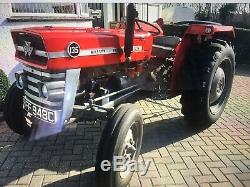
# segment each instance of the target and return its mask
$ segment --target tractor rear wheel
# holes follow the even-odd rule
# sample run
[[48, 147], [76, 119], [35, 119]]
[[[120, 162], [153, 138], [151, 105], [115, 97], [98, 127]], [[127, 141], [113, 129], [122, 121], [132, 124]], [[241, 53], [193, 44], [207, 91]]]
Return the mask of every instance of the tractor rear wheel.
[[220, 40], [216, 40], [207, 46], [205, 45], [199, 48], [190, 60], [189, 63], [185, 64], [182, 80], [184, 80], [186, 88], [183, 90], [181, 100], [182, 108], [182, 112], [185, 118], [189, 124], [198, 125], [202, 125], [203, 127], [207, 127], [217, 121], [223, 112], [229, 97], [231, 91], [233, 80], [235, 65], [235, 57], [234, 52], [231, 46], [225, 42]]
[[13, 83], [11, 87], [9, 89], [6, 96], [4, 106], [4, 118], [10, 129], [11, 129], [15, 132], [21, 135], [28, 136], [30, 135], [31, 131], [31, 127], [27, 124], [24, 116], [23, 105], [23, 90], [19, 90], [21, 89], [17, 88], [16, 83]]
[[142, 142], [143, 130], [143, 120], [138, 108], [131, 104], [125, 104], [118, 107], [108, 122], [102, 134], [101, 141], [100, 139], [96, 160], [96, 164], [95, 168], [98, 186], [109, 187], [123, 187], [127, 186], [131, 179], [133, 172], [129, 171], [113, 171], [113, 167], [107, 171], [103, 171], [101, 165], [104, 160], [108, 160], [112, 165], [113, 163], [114, 156], [124, 157], [126, 161], [125, 164], [129, 163], [129, 161], [133, 160], [137, 161], [140, 151]]

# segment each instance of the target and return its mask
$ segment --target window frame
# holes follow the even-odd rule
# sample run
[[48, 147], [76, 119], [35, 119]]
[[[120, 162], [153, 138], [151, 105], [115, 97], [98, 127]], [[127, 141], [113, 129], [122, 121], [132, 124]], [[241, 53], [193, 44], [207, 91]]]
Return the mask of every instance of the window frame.
[[[76, 3], [72, 2], [75, 6], [76, 11], [75, 12], [77, 13], [37, 13], [13, 12], [12, 9], [12, 3], [9, 3], [10, 18], [11, 17], [18, 17], [22, 18], [29, 17], [33, 17], [39, 19], [39, 17], [42, 18], [78, 18], [90, 18], [90, 12], [88, 7], [88, 3]], [[87, 13], [86, 11], [87, 9]]]

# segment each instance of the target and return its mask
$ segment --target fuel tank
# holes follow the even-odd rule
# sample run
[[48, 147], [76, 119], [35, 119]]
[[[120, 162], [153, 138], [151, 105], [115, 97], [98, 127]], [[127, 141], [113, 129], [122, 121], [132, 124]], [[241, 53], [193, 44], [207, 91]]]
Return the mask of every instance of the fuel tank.
[[[97, 67], [115, 64], [124, 63], [125, 61], [125, 56], [123, 51], [124, 45], [125, 29], [112, 29], [90, 28], [62, 27], [56, 27], [46, 26], [44, 27], [35, 27], [16, 30], [12, 30], [11, 33], [16, 49], [16, 59], [22, 63], [41, 69], [54, 70], [64, 70], [78, 68], [82, 68]], [[151, 56], [153, 38], [150, 33], [138, 29], [135, 30], [133, 50], [131, 56], [131, 61], [135, 62], [143, 60], [148, 60]]]

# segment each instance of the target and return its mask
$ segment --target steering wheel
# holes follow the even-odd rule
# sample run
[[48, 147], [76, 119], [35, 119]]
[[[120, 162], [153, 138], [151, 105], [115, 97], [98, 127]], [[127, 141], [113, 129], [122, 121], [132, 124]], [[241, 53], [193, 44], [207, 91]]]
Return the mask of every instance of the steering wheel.
[[[135, 19], [135, 22], [138, 27], [140, 30], [148, 32], [152, 34], [153, 35], [159, 35], [161, 32], [161, 30], [154, 25], [145, 21], [137, 19]], [[147, 25], [151, 27], [155, 30], [157, 31], [146, 30], [142, 30], [144, 29], [140, 26], [140, 23]]]

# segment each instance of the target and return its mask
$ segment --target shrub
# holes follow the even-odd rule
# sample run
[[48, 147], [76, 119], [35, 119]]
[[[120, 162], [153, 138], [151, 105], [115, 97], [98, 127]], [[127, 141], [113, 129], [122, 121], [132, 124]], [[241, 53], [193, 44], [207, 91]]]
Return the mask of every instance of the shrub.
[[0, 103], [3, 102], [5, 97], [7, 93], [7, 91], [10, 85], [9, 81], [6, 75], [3, 70], [0, 69]]
[[226, 4], [222, 6], [219, 10], [219, 16], [222, 23], [223, 24], [227, 24], [229, 21], [229, 23], [231, 22], [233, 17], [233, 13], [235, 12], [237, 8], [237, 4], [229, 3], [230, 4]]
[[186, 25], [176, 25], [172, 24], [174, 25], [164, 25], [162, 29], [163, 29], [164, 35], [169, 36], [175, 36], [182, 37], [188, 26]]
[[248, 29], [236, 28], [235, 31], [236, 38], [235, 41], [235, 50], [234, 48], [236, 55], [236, 62], [239, 64], [250, 64], [250, 29]]

